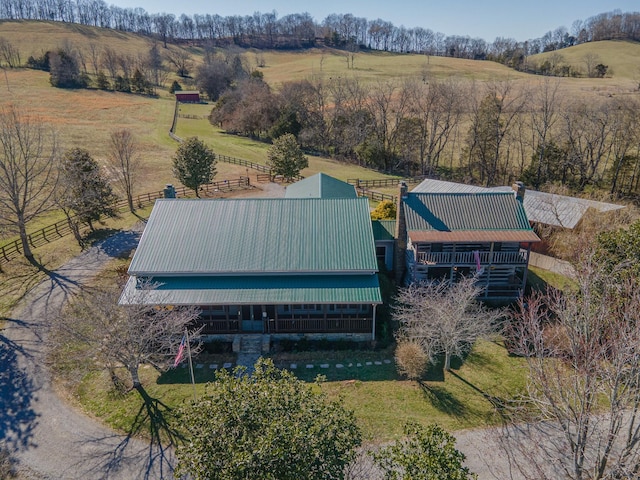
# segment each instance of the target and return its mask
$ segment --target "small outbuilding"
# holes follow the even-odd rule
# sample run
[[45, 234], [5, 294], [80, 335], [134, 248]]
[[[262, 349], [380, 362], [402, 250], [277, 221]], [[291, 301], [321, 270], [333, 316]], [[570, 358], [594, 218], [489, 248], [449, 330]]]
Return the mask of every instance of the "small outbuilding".
[[175, 92], [176, 101], [183, 103], [200, 103], [200, 95], [199, 91], [179, 91]]

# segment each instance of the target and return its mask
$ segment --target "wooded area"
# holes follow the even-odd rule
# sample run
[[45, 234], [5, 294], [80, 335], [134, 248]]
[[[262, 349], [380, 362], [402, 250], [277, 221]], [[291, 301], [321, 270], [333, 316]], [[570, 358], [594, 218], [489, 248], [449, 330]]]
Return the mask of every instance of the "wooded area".
[[640, 13], [623, 13], [616, 11], [600, 14], [585, 20], [575, 20], [569, 29], [562, 26], [537, 38], [519, 42], [511, 38], [498, 37], [493, 42], [461, 35], [447, 35], [424, 27], [406, 28], [381, 19], [370, 20], [350, 14], [330, 14], [318, 24], [309, 13], [291, 14], [279, 18], [275, 11], [244, 16], [236, 15], [224, 17], [216, 14], [175, 15], [163, 13], [149, 13], [141, 8], [124, 8], [108, 4], [103, 0], [72, 1], [26, 0], [7, 0], [0, 3], [0, 18], [12, 20], [49, 20], [114, 29], [156, 36], [166, 45], [167, 41], [182, 41], [192, 43], [212, 42], [220, 46], [234, 45], [258, 48], [305, 48], [324, 45], [355, 51], [363, 48], [386, 51], [422, 53], [431, 55], [494, 60], [517, 66], [523, 57], [588, 42], [615, 39], [640, 40]]

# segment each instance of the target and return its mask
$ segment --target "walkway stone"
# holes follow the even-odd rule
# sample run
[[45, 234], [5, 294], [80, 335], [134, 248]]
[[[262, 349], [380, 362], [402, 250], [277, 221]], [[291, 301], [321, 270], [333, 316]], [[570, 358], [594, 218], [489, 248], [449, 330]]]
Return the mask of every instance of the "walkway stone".
[[254, 370], [254, 365], [261, 356], [263, 340], [261, 335], [244, 335], [240, 337], [240, 349], [237, 356], [236, 364], [239, 366], [245, 367], [245, 373], [250, 376]]

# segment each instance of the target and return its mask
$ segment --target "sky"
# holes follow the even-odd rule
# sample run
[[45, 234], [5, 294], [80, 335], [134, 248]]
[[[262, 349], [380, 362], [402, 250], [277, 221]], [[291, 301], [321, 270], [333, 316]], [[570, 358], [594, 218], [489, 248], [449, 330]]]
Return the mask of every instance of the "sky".
[[482, 38], [490, 43], [497, 37], [513, 38], [519, 41], [541, 37], [547, 32], [563, 25], [570, 31], [574, 20], [585, 20], [597, 14], [619, 10], [623, 12], [640, 11], [640, 3], [636, 0], [524, 0], [461, 0], [455, 1], [429, 0], [318, 0], [311, 2], [288, 0], [191, 0], [186, 3], [170, 0], [106, 0], [106, 3], [126, 8], [143, 8], [149, 13], [171, 13], [178, 17], [182, 14], [217, 14], [224, 17], [232, 15], [250, 15], [257, 11], [263, 13], [275, 11], [279, 18], [288, 14], [308, 12], [318, 24], [331, 13], [348, 14], [373, 20], [379, 18], [392, 22], [395, 26], [420, 27], [449, 35], [459, 35]]

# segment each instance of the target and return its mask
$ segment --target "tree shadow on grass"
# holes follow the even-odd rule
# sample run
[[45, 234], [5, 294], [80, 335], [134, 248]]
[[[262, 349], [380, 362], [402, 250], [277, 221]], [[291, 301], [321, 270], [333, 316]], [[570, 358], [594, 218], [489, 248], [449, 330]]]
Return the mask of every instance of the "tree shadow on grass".
[[48, 277], [57, 285], [64, 286], [68, 280], [49, 269], [45, 262], [38, 260], [27, 261], [29, 260], [23, 258], [19, 259], [14, 259], [13, 263], [7, 266], [0, 278], [0, 297], [11, 300], [11, 306], [17, 304], [22, 300], [39, 284]]
[[[140, 474], [132, 475], [137, 478], [152, 479], [173, 479], [174, 461], [174, 447], [184, 439], [175, 426], [173, 410], [159, 399], [151, 397], [142, 386], [136, 389], [142, 399], [142, 403], [126, 435], [122, 437], [112, 450], [103, 454], [94, 468], [92, 473], [101, 478], [107, 479], [112, 477], [115, 473], [124, 470], [131, 471], [140, 469]], [[146, 452], [136, 451], [136, 447], [132, 445], [133, 440], [140, 437], [147, 438]], [[142, 464], [138, 462], [135, 466], [130, 465], [133, 459], [144, 460]], [[99, 438], [91, 440], [96, 443], [100, 443], [110, 438]]]
[[451, 370], [449, 373], [468, 386], [474, 390], [482, 395], [492, 406], [497, 413], [503, 418], [507, 418], [507, 414], [511, 403], [510, 401], [504, 398], [497, 396], [489, 394], [467, 380], [462, 377], [458, 374]]
[[466, 406], [455, 397], [452, 393], [441, 387], [437, 386], [429, 385], [423, 382], [419, 382], [419, 383], [424, 395], [435, 408], [442, 412], [453, 416], [460, 417], [466, 416], [467, 412]]

